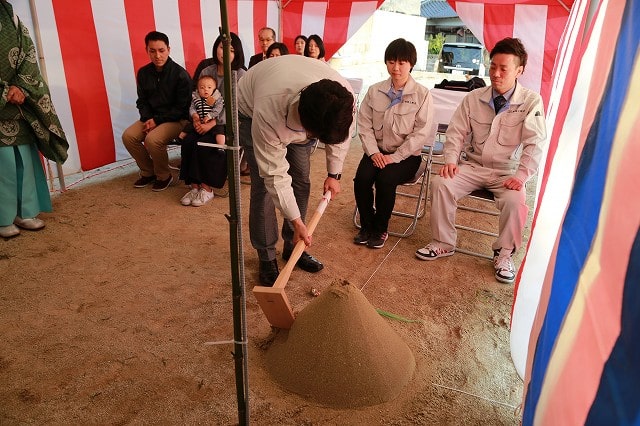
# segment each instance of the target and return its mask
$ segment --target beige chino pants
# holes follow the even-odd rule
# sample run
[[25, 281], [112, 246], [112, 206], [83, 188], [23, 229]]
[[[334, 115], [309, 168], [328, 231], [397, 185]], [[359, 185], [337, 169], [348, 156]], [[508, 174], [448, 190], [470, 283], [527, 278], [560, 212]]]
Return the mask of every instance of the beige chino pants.
[[134, 123], [123, 132], [122, 140], [125, 147], [136, 162], [141, 172], [141, 176], [146, 177], [155, 175], [158, 180], [164, 180], [168, 179], [171, 173], [169, 168], [167, 148], [168, 142], [172, 139], [177, 137], [188, 121], [183, 119], [179, 122], [166, 122], [159, 125], [147, 134], [143, 133], [144, 123], [138, 120]]
[[459, 173], [452, 178], [444, 178], [440, 176], [435, 176], [431, 183], [432, 195], [430, 219], [433, 239], [448, 249], [455, 249], [457, 238], [457, 231], [455, 227], [455, 220], [458, 201], [475, 190], [485, 188], [491, 191], [494, 195], [497, 207], [500, 211], [498, 238], [491, 246], [495, 250], [502, 248], [518, 250], [522, 243], [522, 236], [529, 208], [526, 204], [526, 191], [524, 187], [519, 191], [511, 190], [504, 187], [502, 183], [513, 175], [501, 171], [470, 164], [460, 164]]

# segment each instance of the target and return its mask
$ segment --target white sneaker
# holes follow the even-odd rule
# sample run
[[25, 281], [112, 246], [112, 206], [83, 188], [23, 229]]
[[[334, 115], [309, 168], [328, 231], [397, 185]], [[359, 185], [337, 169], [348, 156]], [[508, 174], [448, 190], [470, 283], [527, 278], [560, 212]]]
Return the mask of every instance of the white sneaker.
[[418, 249], [415, 253], [416, 257], [421, 260], [434, 260], [443, 257], [451, 256], [455, 253], [455, 249], [446, 249], [436, 242], [432, 241], [422, 248]]
[[213, 192], [206, 191], [206, 190], [201, 188], [198, 192], [197, 196], [192, 200], [191, 206], [198, 207], [203, 206], [214, 198], [214, 196]]
[[180, 201], [183, 206], [188, 206], [192, 204], [193, 200], [197, 197], [199, 190], [196, 188], [192, 188], [189, 192], [182, 197]]
[[515, 279], [516, 271], [512, 258], [512, 250], [503, 248], [499, 252], [497, 251], [494, 252], [494, 260], [495, 276], [496, 280], [502, 283], [509, 284], [513, 283]]

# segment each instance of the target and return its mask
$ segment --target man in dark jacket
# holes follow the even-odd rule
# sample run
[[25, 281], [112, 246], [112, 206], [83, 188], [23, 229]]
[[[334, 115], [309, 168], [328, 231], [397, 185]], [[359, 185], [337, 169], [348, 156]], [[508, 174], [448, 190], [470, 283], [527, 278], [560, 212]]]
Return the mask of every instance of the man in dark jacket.
[[274, 29], [268, 27], [264, 27], [259, 30], [258, 34], [258, 38], [260, 46], [262, 50], [256, 54], [250, 57], [248, 69], [252, 67], [266, 58], [266, 53], [268, 49], [276, 40], [276, 34]]
[[141, 118], [124, 131], [122, 138], [124, 145], [136, 162], [140, 170], [140, 178], [134, 183], [134, 187], [141, 188], [153, 183], [153, 191], [163, 191], [174, 181], [169, 168], [167, 149], [168, 142], [177, 137], [180, 132], [188, 121], [188, 110], [191, 99], [191, 79], [185, 69], [169, 58], [170, 50], [168, 36], [158, 31], [151, 31], [145, 38], [146, 50], [151, 60], [149, 64], [139, 69], [137, 76], [137, 89], [138, 99], [136, 103]]

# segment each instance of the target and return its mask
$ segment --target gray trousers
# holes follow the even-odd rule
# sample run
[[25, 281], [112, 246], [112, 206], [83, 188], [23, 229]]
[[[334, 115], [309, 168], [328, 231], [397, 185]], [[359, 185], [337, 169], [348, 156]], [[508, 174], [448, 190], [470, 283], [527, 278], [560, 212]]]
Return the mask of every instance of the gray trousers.
[[[253, 149], [253, 143], [251, 135], [251, 129], [252, 119], [241, 115], [240, 120], [239, 138], [244, 150], [244, 156], [250, 169], [251, 183], [249, 214], [249, 227], [251, 244], [257, 252], [260, 261], [276, 260], [276, 245], [278, 241], [278, 224], [275, 205], [265, 186], [264, 181], [260, 176]], [[303, 221], [305, 220], [310, 192], [310, 157], [313, 150], [313, 143], [303, 145], [297, 144], [288, 144], [286, 158], [289, 164], [289, 173], [292, 178], [292, 188]], [[290, 221], [285, 219], [282, 227], [281, 234], [284, 241], [284, 250], [293, 249], [293, 240], [294, 228]]]

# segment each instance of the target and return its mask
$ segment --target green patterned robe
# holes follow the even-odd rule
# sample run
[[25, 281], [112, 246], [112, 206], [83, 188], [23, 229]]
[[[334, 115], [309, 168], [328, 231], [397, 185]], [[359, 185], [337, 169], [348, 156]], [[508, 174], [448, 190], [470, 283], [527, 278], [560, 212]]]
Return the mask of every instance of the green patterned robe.
[[[27, 29], [13, 14], [11, 5], [4, 0], [0, 1], [0, 147], [34, 143], [34, 138], [40, 152], [46, 157], [62, 164], [67, 158], [68, 143], [52, 103], [49, 90], [38, 68], [36, 51]], [[7, 102], [7, 93], [11, 85], [20, 87], [27, 96], [23, 105], [15, 105]]]
[[[14, 14], [11, 5], [4, 0], [0, 0], [0, 226], [10, 226], [16, 217], [29, 218], [35, 217], [41, 212], [51, 212], [51, 201], [38, 151], [51, 160], [61, 163], [66, 160], [68, 144], [51, 101], [49, 90], [38, 68], [35, 48], [27, 30]], [[7, 96], [10, 86], [18, 86], [26, 96], [24, 104], [18, 105], [7, 102]]]

